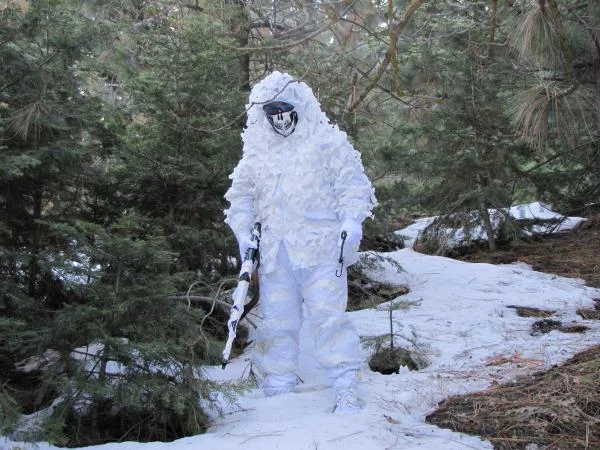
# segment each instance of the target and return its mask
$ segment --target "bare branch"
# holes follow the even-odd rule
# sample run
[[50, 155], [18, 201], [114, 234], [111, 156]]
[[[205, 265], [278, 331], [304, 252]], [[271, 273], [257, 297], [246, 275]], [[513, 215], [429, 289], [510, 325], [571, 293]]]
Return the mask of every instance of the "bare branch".
[[[245, 47], [241, 48], [222, 43], [220, 45], [233, 50], [245, 52], [254, 51], [277, 50], [286, 50], [300, 45], [312, 39], [330, 28], [344, 17], [353, 7], [357, 0], [352, 0], [344, 10], [337, 16], [332, 17], [329, 21], [314, 30], [309, 30], [308, 34], [297, 40], [285, 43], [275, 45], [252, 47]], [[293, 29], [288, 33], [293, 36]], [[279, 35], [280, 39], [281, 35]]]
[[[401, 21], [396, 24], [392, 22], [392, 17], [388, 17], [388, 26], [390, 33], [390, 40], [387, 52], [386, 53], [378, 71], [372, 79], [369, 84], [362, 93], [349, 108], [349, 112], [353, 112], [365, 99], [368, 95], [378, 84], [396, 53], [397, 49], [397, 42], [400, 35], [404, 30], [409, 21], [416, 11], [424, 2], [424, 0], [411, 0], [410, 4], [404, 13]], [[391, 4], [393, 0], [389, 0], [389, 4]]]

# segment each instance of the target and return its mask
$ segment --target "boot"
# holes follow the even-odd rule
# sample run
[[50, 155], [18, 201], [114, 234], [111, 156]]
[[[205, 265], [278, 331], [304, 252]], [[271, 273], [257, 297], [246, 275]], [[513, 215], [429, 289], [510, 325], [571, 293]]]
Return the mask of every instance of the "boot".
[[357, 377], [358, 373], [355, 369], [344, 373], [334, 381], [334, 389], [336, 393], [336, 404], [334, 408], [334, 412], [340, 414], [350, 414], [358, 412], [362, 408], [362, 404], [358, 397], [357, 387], [358, 381]]
[[266, 396], [272, 396], [284, 394], [290, 392], [294, 387], [297, 383], [297, 378], [295, 374], [285, 374], [283, 375], [268, 375], [264, 378], [263, 383], [263, 390]]

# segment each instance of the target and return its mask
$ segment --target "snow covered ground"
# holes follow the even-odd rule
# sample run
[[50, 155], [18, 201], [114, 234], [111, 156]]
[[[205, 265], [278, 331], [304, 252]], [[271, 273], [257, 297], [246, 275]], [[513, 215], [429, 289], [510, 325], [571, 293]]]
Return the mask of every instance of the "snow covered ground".
[[[546, 204], [539, 202], [534, 202], [527, 204], [517, 205], [500, 211], [491, 209], [488, 212], [494, 228], [496, 230], [506, 214], [516, 220], [538, 219], [548, 221], [546, 225], [541, 223], [532, 225], [530, 232], [541, 233], [558, 232], [568, 230], [572, 228], [584, 219], [577, 217], [566, 217], [555, 212]], [[487, 240], [487, 234], [484, 228], [480, 226], [472, 228], [467, 235], [461, 230], [446, 228], [438, 231], [444, 236], [450, 246], [468, 242], [472, 240]], [[395, 232], [400, 235], [404, 238], [405, 247], [412, 247], [416, 241], [427, 227], [433, 223], [436, 217], [425, 217], [416, 220], [414, 223], [403, 229]]]
[[[420, 254], [408, 248], [383, 255], [400, 264], [405, 271], [399, 273], [389, 261], [371, 274], [375, 280], [408, 285], [410, 292], [394, 301], [410, 303], [411, 307], [392, 311], [395, 330], [401, 337], [396, 341], [426, 358], [429, 366], [417, 371], [401, 370], [399, 374], [385, 375], [370, 371], [367, 364], [370, 349], [364, 349], [365, 362], [361, 375], [360, 395], [365, 404], [361, 412], [353, 415], [332, 415], [334, 394], [326, 377], [311, 354], [311, 335], [303, 328], [299, 377], [304, 381], [295, 392], [267, 399], [257, 388], [240, 397], [238, 405], [224, 406], [224, 414], [213, 416], [211, 428], [206, 434], [166, 443], [117, 443], [88, 447], [95, 450], [185, 450], [190, 449], [249, 450], [282, 449], [288, 450], [445, 449], [492, 449], [492, 444], [478, 438], [450, 431], [425, 423], [424, 417], [436, 408], [437, 403], [451, 395], [486, 389], [491, 383], [504, 381], [563, 362], [574, 354], [600, 342], [600, 321], [584, 320], [576, 314], [577, 308], [593, 308], [595, 298], [600, 298], [600, 290], [586, 287], [582, 281], [536, 272], [524, 263], [501, 265], [461, 262], [441, 257]], [[555, 310], [553, 318], [567, 325], [575, 323], [588, 325], [589, 330], [581, 334], [555, 331], [533, 336], [530, 327], [537, 319], [520, 317], [511, 306], [524, 306]], [[362, 337], [385, 335], [389, 330], [389, 311], [383, 307], [349, 313]], [[247, 375], [249, 364], [247, 354], [234, 360], [224, 371], [219, 367], [206, 368], [207, 375], [218, 380], [238, 380]], [[57, 448], [44, 443], [22, 444], [0, 439], [0, 450], [26, 449], [53, 450]]]

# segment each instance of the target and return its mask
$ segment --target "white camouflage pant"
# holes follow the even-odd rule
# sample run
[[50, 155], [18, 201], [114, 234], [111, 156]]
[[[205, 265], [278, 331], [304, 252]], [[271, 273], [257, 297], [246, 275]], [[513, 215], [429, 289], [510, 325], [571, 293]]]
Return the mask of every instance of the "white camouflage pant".
[[290, 265], [285, 247], [282, 243], [278, 253], [276, 269], [266, 274], [259, 273], [260, 291], [260, 308], [262, 319], [256, 334], [253, 362], [264, 377], [263, 387], [267, 396], [289, 391], [296, 383], [296, 372], [299, 349], [299, 335], [303, 320], [303, 303], [308, 324], [312, 329], [315, 341], [315, 357], [333, 381], [357, 372], [362, 362], [359, 338], [354, 326], [345, 315], [348, 291], [347, 284], [347, 273], [345, 268], [340, 278], [335, 275], [340, 268], [339, 264], [330, 264], [308, 269], [294, 269]]

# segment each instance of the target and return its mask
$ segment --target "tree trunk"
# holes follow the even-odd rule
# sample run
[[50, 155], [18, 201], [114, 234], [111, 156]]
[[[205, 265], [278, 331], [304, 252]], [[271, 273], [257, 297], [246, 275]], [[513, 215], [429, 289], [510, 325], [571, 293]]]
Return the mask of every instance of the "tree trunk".
[[494, 57], [494, 49], [495, 41], [496, 23], [498, 0], [491, 0], [490, 17], [488, 28], [488, 57], [491, 61]]
[[33, 216], [34, 226], [32, 244], [32, 252], [29, 265], [28, 276], [28, 294], [30, 297], [34, 297], [38, 294], [37, 289], [37, 279], [39, 275], [39, 266], [38, 255], [41, 242], [41, 226], [38, 222], [42, 215], [43, 190], [41, 188], [37, 188], [33, 194]]
[[[236, 20], [232, 21], [230, 26], [230, 30], [237, 42], [239, 48], [244, 49], [249, 48], [249, 22], [245, 7], [245, 2], [242, 0], [228, 0], [226, 3], [233, 5], [237, 9]], [[240, 86], [243, 91], [250, 92], [250, 55], [248, 51], [243, 51], [245, 52], [239, 55], [240, 81]]]
[[486, 231], [489, 249], [492, 251], [496, 250], [496, 245], [494, 231], [489, 214], [489, 212], [485, 204], [484, 200], [482, 196], [482, 187], [481, 178], [479, 174], [477, 174], [477, 188], [479, 195], [479, 207], [485, 231]]

